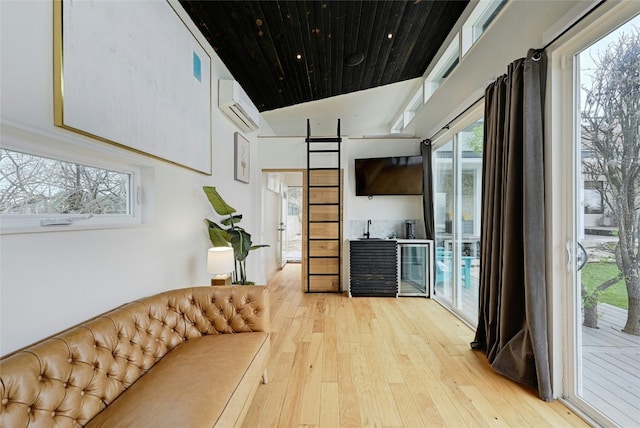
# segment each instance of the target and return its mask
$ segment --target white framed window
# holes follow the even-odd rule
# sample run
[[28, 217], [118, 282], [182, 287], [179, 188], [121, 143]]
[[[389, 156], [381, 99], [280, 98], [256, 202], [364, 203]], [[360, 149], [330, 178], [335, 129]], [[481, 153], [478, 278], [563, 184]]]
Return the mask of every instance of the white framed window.
[[404, 112], [403, 119], [403, 127], [406, 127], [409, 123], [416, 115], [418, 111], [422, 108], [424, 100], [423, 91], [424, 86], [421, 85], [409, 102]]
[[441, 57], [432, 71], [430, 72], [425, 81], [424, 98], [424, 103], [426, 103], [433, 94], [455, 68], [459, 62], [459, 43], [459, 33], [449, 45]]
[[141, 168], [125, 165], [114, 162], [105, 162], [82, 155], [57, 154], [55, 150], [40, 151], [31, 144], [10, 144], [17, 142], [3, 134], [3, 146], [0, 150], [0, 234], [11, 233], [87, 229], [142, 224], [141, 193]]
[[480, 0], [475, 8], [463, 26], [461, 36], [461, 41], [462, 47], [461, 52], [461, 56], [464, 56], [471, 47], [480, 37], [488, 27], [506, 3], [508, 0]]
[[401, 133], [404, 128], [404, 114], [402, 114], [395, 120], [391, 128], [391, 133]]

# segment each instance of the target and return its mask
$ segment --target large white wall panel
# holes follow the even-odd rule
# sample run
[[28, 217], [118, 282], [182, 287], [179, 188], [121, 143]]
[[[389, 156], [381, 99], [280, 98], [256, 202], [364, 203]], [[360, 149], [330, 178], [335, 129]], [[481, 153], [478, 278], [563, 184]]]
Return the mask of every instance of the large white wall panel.
[[[75, 142], [66, 149], [71, 154], [80, 150], [84, 157], [88, 152], [99, 159], [136, 165], [144, 169], [147, 185], [143, 190], [146, 223], [141, 226], [109, 229], [7, 234], [0, 236], [0, 354], [3, 355], [133, 299], [170, 289], [210, 284], [210, 276], [206, 271], [206, 250], [210, 246], [204, 217], [217, 218], [201, 190], [203, 185], [215, 185], [227, 201], [244, 215], [243, 226], [252, 233], [258, 233], [261, 223], [260, 207], [261, 179], [259, 158], [252, 156], [251, 184], [235, 181], [233, 173], [233, 134], [237, 129], [215, 105], [212, 111], [212, 177], [56, 128], [53, 124], [53, 5], [47, 1], [0, 1], [0, 61], [1, 117], [3, 122], [54, 136], [57, 141], [67, 136]], [[252, 253], [247, 262], [250, 279], [263, 284], [266, 278], [259, 255]], [[214, 52], [209, 49], [214, 80], [233, 78]], [[256, 133], [247, 135], [253, 155], [257, 154]], [[217, 85], [212, 85], [211, 99], [217, 100]], [[184, 11], [174, 3], [185, 21], [190, 22]], [[200, 44], [208, 46], [201, 37]]]

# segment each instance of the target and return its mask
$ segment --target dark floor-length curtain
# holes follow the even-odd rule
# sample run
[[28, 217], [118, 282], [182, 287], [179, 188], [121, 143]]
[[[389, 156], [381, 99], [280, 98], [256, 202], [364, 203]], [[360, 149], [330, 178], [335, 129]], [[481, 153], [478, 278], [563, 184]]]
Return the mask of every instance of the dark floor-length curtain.
[[425, 238], [431, 240], [435, 239], [434, 207], [433, 203], [434, 197], [433, 191], [432, 156], [432, 149], [431, 140], [423, 140], [420, 146], [423, 164], [423, 210], [426, 234]]
[[544, 205], [543, 113], [546, 76], [546, 57], [543, 51], [530, 50], [526, 59], [520, 59], [509, 65], [507, 74], [498, 79], [487, 88], [485, 94], [485, 149], [483, 163], [483, 186], [480, 277], [478, 326], [472, 347], [485, 352], [491, 366], [501, 374], [537, 390], [541, 399], [548, 401], [552, 400], [547, 333], [547, 306], [545, 272]]

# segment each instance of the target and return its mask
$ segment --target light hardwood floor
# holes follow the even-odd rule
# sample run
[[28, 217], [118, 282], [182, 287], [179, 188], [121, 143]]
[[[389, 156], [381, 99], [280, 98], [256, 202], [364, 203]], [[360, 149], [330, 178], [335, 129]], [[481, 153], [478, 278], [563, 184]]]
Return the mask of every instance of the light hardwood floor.
[[538, 399], [536, 394], [498, 375], [489, 367], [483, 354], [470, 350], [469, 344], [473, 338], [473, 332], [434, 301], [423, 298], [351, 298], [338, 294], [306, 294], [300, 291], [300, 265], [289, 264], [270, 281], [272, 350], [269, 366], [269, 384], [259, 386], [243, 427], [356, 427], [365, 426], [388, 427], [428, 427], [435, 426], [468, 427], [496, 426], [507, 427], [587, 427], [584, 422], [560, 402], [546, 403]]

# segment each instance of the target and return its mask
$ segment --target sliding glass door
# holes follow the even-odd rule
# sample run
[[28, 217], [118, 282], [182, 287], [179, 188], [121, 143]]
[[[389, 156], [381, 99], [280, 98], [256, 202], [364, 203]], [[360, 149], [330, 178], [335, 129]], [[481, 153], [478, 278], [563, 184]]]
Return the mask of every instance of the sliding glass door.
[[[566, 160], [567, 171], [573, 171], [570, 183], [571, 202], [567, 209], [569, 232], [566, 244], [569, 261], [568, 287], [570, 297], [567, 302], [569, 347], [565, 356], [565, 392], [568, 400], [603, 425], [637, 426], [640, 419], [640, 284], [639, 260], [640, 216], [640, 15], [600, 30], [601, 35], [594, 37], [592, 32], [576, 42], [565, 57], [574, 65], [565, 72], [565, 81], [573, 90], [571, 95], [573, 148]], [[624, 20], [629, 19], [629, 14], [622, 14]]]
[[453, 274], [454, 270], [452, 245], [453, 231], [453, 219], [455, 194], [454, 179], [454, 145], [452, 139], [434, 150], [433, 157], [434, 202], [435, 238], [435, 268], [434, 297], [449, 306], [453, 306], [454, 279]]
[[472, 325], [477, 323], [479, 265], [479, 249], [482, 179], [483, 125], [482, 119], [477, 119], [466, 126], [453, 132], [449, 140], [440, 145], [436, 145], [434, 152], [434, 203], [436, 230], [435, 256], [436, 260], [434, 297], [446, 305]]

